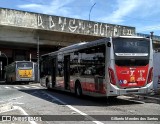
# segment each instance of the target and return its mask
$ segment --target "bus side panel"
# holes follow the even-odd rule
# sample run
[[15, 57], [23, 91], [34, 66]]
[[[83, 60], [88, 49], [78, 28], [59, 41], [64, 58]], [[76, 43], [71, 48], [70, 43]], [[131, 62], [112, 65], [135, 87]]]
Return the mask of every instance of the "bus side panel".
[[96, 77], [96, 76], [93, 78], [86, 78], [86, 82], [84, 82], [84, 87], [85, 85], [84, 89], [85, 91], [89, 91], [93, 93], [96, 92], [96, 93], [100, 93], [105, 94], [106, 92], [104, 80], [102, 77]]
[[64, 88], [64, 77], [56, 77], [56, 87]]
[[[158, 91], [159, 88], [160, 90], [160, 53], [154, 53], [153, 57], [154, 61], [153, 59], [154, 64], [152, 65], [154, 65], [153, 70], [153, 80], [154, 84], [153, 87], [154, 85], [154, 90], [157, 91]], [[157, 65], [158, 65], [158, 66], [157, 67]]]

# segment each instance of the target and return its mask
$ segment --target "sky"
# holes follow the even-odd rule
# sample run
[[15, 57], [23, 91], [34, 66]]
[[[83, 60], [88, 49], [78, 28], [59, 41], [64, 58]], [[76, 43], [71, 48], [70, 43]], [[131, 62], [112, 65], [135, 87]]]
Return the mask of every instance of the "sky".
[[160, 36], [160, 0], [0, 0], [0, 7], [26, 11], [40, 13], [52, 15], [61, 16], [80, 19], [93, 21], [107, 23], [120, 25], [131, 26], [136, 27], [136, 32], [139, 33], [150, 34], [151, 31], [153, 31], [155, 36], [156, 35]]

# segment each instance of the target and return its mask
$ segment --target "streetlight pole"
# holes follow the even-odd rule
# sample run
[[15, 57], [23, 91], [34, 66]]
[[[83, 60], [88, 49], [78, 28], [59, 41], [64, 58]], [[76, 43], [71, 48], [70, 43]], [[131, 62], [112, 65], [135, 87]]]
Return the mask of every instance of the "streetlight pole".
[[93, 8], [96, 4], [95, 2], [91, 7], [89, 13], [89, 22], [90, 20], [90, 15]]
[[150, 32], [150, 36], [153, 41], [153, 36], [154, 32], [152, 32], [154, 31]]
[[37, 68], [38, 78], [38, 83], [40, 81], [40, 77], [39, 64], [39, 37], [38, 35], [37, 42], [37, 64], [38, 68], [37, 66], [38, 70]]

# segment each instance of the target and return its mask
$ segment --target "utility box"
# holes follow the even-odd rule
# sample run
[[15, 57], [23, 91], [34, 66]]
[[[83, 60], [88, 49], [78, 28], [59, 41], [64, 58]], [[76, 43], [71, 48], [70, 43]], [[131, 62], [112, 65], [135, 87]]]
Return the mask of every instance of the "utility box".
[[154, 53], [153, 56], [153, 78], [154, 86], [153, 84], [155, 92], [158, 92], [160, 89], [160, 52], [156, 52], [158, 53]]
[[36, 63], [34, 63], [34, 70], [35, 74], [34, 72], [35, 76], [35, 81], [36, 83], [39, 82], [38, 77], [38, 64]]

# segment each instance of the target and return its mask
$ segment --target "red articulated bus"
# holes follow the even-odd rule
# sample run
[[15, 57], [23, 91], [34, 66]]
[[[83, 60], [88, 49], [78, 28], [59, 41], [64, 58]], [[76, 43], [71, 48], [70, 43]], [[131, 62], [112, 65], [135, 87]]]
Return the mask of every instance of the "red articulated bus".
[[60, 50], [50, 53], [41, 56], [40, 63], [40, 81], [41, 85], [46, 87], [49, 89], [57, 89], [75, 93], [78, 96], [84, 95], [97, 96], [116, 96], [130, 94], [145, 94], [151, 92], [153, 89], [153, 83], [152, 79], [153, 73], [153, 55], [152, 40], [150, 39], [134, 36], [122, 36], [116, 37], [106, 38], [90, 42], [85, 42], [76, 44], [66, 47], [60, 49]]

